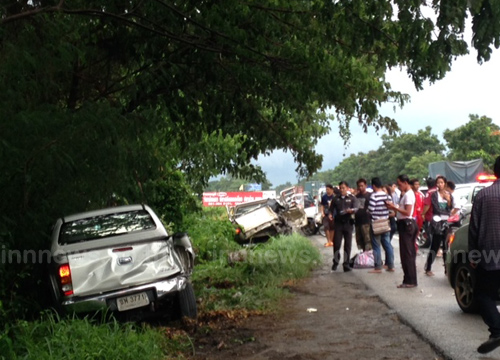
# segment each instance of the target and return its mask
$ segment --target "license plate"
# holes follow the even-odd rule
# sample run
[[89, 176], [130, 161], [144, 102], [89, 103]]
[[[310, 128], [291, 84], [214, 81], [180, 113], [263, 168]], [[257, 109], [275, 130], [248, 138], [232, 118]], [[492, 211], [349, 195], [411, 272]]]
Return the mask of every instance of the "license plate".
[[137, 294], [131, 295], [125, 297], [117, 298], [117, 307], [119, 311], [123, 311], [132, 309], [144, 306], [149, 304], [149, 299], [146, 292], [142, 292]]

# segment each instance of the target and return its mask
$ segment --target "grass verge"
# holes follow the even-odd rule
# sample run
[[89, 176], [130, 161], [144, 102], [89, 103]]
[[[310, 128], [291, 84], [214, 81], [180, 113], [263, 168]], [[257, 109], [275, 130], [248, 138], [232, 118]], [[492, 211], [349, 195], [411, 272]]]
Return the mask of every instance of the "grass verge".
[[285, 285], [308, 275], [311, 269], [318, 265], [321, 260], [320, 252], [311, 244], [309, 240], [298, 234], [273, 238], [267, 242], [254, 247], [240, 250], [235, 257], [239, 260], [234, 262], [229, 261], [231, 252], [221, 252], [214, 260], [197, 266], [192, 278], [195, 290], [199, 301], [200, 313], [223, 310], [236, 310], [240, 309], [265, 311], [272, 310], [280, 299], [288, 293]]
[[69, 317], [59, 318], [57, 314], [45, 312], [38, 321], [18, 321], [16, 325], [10, 329], [10, 336], [13, 340], [10, 344], [10, 348], [4, 348], [0, 358], [13, 360], [24, 359], [50, 360], [55, 359], [98, 359], [102, 360], [127, 359], [159, 359], [176, 358], [176, 354], [181, 354], [188, 351], [189, 343], [186, 335], [180, 334], [168, 336], [161, 329], [153, 328], [143, 324], [121, 323], [113, 319], [109, 320], [98, 319]]

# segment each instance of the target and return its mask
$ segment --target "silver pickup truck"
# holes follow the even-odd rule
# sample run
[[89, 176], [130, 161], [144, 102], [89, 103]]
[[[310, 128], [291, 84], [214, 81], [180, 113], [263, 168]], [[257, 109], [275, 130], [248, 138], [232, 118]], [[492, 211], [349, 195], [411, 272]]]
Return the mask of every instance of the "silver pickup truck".
[[184, 233], [170, 235], [152, 209], [146, 205], [129, 205], [81, 213], [63, 217], [57, 220], [53, 229], [51, 241], [51, 260], [49, 266], [49, 281], [52, 298], [56, 308], [65, 312], [89, 312], [106, 309], [116, 312], [141, 314], [161, 310], [168, 310], [176, 317], [196, 318], [197, 314], [196, 300], [190, 278], [194, 265], [194, 252], [188, 235]]

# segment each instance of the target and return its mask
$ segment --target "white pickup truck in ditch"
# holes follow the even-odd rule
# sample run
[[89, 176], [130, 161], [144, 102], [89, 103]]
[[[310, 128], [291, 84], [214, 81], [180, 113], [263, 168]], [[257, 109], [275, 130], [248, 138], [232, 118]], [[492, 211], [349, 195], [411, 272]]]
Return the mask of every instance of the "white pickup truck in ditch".
[[141, 318], [152, 312], [166, 310], [175, 318], [187, 317], [196, 319], [197, 313], [196, 300], [190, 278], [194, 265], [194, 252], [188, 235], [184, 233], [169, 235], [157, 215], [146, 205], [128, 205], [87, 212], [63, 217], [57, 220], [52, 233], [51, 258], [49, 276], [50, 289], [55, 308], [67, 312], [92, 312], [98, 310], [108, 310], [126, 315], [127, 318]]

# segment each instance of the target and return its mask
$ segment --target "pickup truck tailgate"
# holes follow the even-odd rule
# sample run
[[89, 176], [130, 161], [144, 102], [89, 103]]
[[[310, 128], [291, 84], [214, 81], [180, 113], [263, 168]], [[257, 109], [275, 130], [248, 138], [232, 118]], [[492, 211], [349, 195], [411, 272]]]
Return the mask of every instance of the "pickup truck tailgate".
[[108, 248], [95, 249], [68, 255], [74, 294], [78, 296], [82, 296], [105, 292], [140, 285], [169, 277], [181, 271], [174, 259], [173, 249], [170, 243], [166, 241], [155, 241], [151, 242], [141, 243]]

